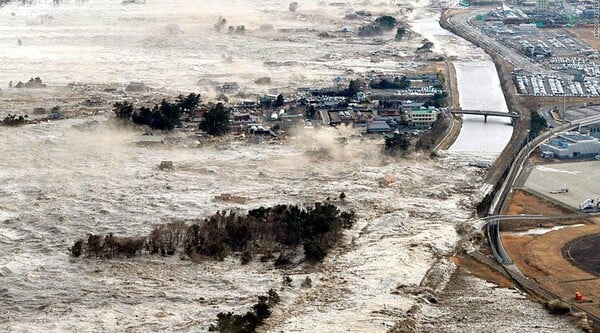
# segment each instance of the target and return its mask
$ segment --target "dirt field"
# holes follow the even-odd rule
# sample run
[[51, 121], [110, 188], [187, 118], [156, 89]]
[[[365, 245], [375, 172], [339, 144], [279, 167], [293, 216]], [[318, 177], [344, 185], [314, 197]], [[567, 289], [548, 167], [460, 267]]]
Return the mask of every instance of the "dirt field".
[[572, 240], [583, 236], [600, 232], [600, 225], [594, 224], [583, 226], [566, 228], [541, 235], [529, 235], [521, 236], [509, 233], [502, 233], [502, 239], [503, 243], [510, 256], [521, 271], [527, 276], [534, 279], [544, 288], [551, 291], [566, 300], [574, 301], [575, 292], [582, 292], [587, 302], [579, 304], [583, 309], [600, 316], [600, 282], [599, 278], [572, 265], [562, 254], [563, 247]]
[[575, 28], [567, 29], [568, 32], [580, 39], [584, 41], [589, 45], [596, 50], [600, 50], [600, 40], [594, 38], [593, 30], [593, 26], [588, 28]]
[[502, 220], [500, 228], [501, 232], [519, 232], [522, 234], [537, 234], [544, 233], [545, 229], [552, 228], [559, 229], [567, 226], [591, 224], [593, 223], [589, 220], [583, 219], [571, 219], [551, 218], [553, 219], [541, 220], [534, 220], [536, 219], [528, 220], [521, 219], [507, 220]]
[[[539, 110], [542, 106], [553, 105], [562, 106], [562, 97], [546, 96], [529, 96], [519, 95], [518, 98], [519, 104], [524, 107], [528, 108], [531, 110]], [[566, 106], [567, 108], [580, 107], [585, 106], [586, 103], [592, 101], [592, 97], [567, 97], [565, 100]]]
[[508, 215], [529, 214], [539, 214], [549, 216], [560, 215], [570, 213], [567, 209], [561, 207], [551, 202], [521, 190], [514, 190], [503, 210], [502, 214]]
[[596, 276], [600, 277], [600, 233], [596, 234], [586, 235], [572, 240], [563, 247], [562, 251], [563, 257], [576, 266]]

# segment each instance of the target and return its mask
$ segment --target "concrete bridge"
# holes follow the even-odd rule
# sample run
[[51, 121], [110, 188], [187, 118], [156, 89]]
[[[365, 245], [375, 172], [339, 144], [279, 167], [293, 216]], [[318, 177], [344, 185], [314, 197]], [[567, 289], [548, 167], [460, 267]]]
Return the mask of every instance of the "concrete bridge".
[[504, 112], [496, 111], [476, 110], [451, 109], [450, 112], [453, 114], [460, 114], [479, 115], [483, 115], [484, 117], [484, 122], [487, 122], [487, 117], [490, 116], [505, 117], [509, 117], [513, 119], [517, 119], [520, 118], [520, 115], [514, 112]]

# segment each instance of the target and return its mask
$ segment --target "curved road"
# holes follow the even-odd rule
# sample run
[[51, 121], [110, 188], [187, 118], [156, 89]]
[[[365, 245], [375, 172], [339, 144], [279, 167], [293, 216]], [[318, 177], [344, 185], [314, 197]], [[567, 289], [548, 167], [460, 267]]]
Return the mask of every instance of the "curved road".
[[[597, 115], [577, 120], [536, 137], [533, 141], [526, 144], [519, 152], [512, 164], [508, 174], [503, 183], [501, 188], [494, 197], [488, 213], [487, 236], [495, 258], [511, 278], [524, 288], [547, 299], [559, 298], [558, 296], [549, 291], [542, 288], [535, 282], [530, 280], [513, 264], [512, 260], [502, 245], [499, 229], [500, 220], [506, 217], [497, 215], [501, 210], [508, 195], [511, 192], [515, 182], [522, 170], [525, 162], [533, 150], [538, 147], [541, 143], [555, 134], [573, 129], [581, 125], [588, 125], [600, 122], [600, 115]], [[589, 312], [585, 311], [592, 324], [596, 329], [600, 329], [600, 319]], [[525, 216], [524, 219], [538, 218], [540, 217]], [[512, 220], [516, 217], [511, 216]]]

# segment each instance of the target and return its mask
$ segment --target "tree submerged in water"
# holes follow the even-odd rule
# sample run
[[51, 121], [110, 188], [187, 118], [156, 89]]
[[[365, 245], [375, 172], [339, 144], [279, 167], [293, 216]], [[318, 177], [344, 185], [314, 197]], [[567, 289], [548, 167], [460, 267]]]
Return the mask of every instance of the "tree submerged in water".
[[292, 205], [279, 205], [268, 208], [262, 207], [251, 210], [245, 215], [239, 215], [235, 212], [218, 212], [201, 222], [188, 225], [181, 221], [160, 225], [146, 237], [118, 237], [111, 234], [103, 236], [90, 234], [87, 240], [79, 239], [70, 249], [72, 256], [77, 257], [82, 255], [99, 258], [112, 258], [133, 257], [144, 253], [165, 255], [172, 255], [179, 253], [196, 261], [206, 258], [222, 260], [232, 252], [242, 253], [242, 262], [248, 262], [256, 255], [261, 254], [263, 259], [272, 258], [272, 253], [279, 253], [278, 261], [282, 262], [282, 266], [290, 263], [287, 253], [292, 253], [302, 244], [305, 260], [311, 262], [320, 262], [342, 237], [342, 230], [352, 226], [355, 218], [354, 212], [342, 212], [334, 205], [327, 203], [316, 203], [312, 206], [305, 208]]
[[205, 113], [205, 117], [204, 128], [209, 134], [214, 135], [221, 135], [226, 134], [229, 130], [229, 111], [225, 109], [223, 103], [219, 103], [211, 109]]
[[410, 146], [410, 141], [409, 137], [405, 134], [394, 134], [394, 135], [385, 139], [385, 152], [390, 154], [403, 153], [407, 151]]
[[22, 116], [18, 116], [11, 114], [9, 114], [3, 119], [2, 124], [8, 126], [18, 126], [23, 125], [27, 123], [28, 115]]
[[181, 117], [183, 113], [190, 113], [194, 111], [200, 102], [200, 95], [192, 93], [186, 96], [182, 95], [178, 96], [177, 102], [173, 103], [163, 99], [160, 104], [155, 104], [153, 108], [143, 107], [137, 109], [129, 102], [116, 102], [113, 106], [113, 110], [117, 118], [127, 122], [131, 121], [136, 124], [149, 126], [152, 129], [156, 129], [164, 131], [171, 131], [177, 126], [181, 124]]
[[258, 302], [252, 307], [252, 311], [248, 311], [245, 315], [238, 315], [231, 312], [222, 312], [217, 315], [217, 324], [209, 326], [209, 331], [216, 331], [226, 333], [252, 333], [270, 317], [272, 312], [271, 309], [280, 302], [280, 298], [276, 291], [270, 289], [267, 296], [258, 296]]

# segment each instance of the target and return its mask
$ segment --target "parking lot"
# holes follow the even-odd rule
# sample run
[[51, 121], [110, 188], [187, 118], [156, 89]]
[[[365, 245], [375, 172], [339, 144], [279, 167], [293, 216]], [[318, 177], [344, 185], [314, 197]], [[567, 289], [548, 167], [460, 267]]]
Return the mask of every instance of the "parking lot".
[[[600, 161], [583, 161], [579, 162], [557, 163], [537, 165], [530, 172], [525, 182], [524, 187], [537, 193], [538, 194], [560, 202], [574, 209], [579, 210], [579, 206], [585, 199], [600, 199]], [[568, 189], [568, 192], [563, 192], [564, 189]]]
[[[555, 96], [600, 97], [600, 53], [585, 42], [571, 35], [563, 28], [539, 28], [534, 24], [504, 24], [501, 20], [486, 20], [471, 21], [474, 27], [480, 29], [483, 33], [530, 60], [532, 64], [521, 68], [516, 68], [513, 80], [520, 94], [538, 96]], [[540, 71], [536, 69], [535, 65], [541, 65], [546, 70]]]
[[581, 82], [569, 80], [564, 78], [560, 78], [556, 76], [546, 76], [539, 74], [535, 75], [531, 74], [518, 73], [514, 75], [514, 81], [518, 91], [521, 94], [539, 96], [567, 96], [590, 97], [596, 97], [600, 96], [600, 86], [599, 81], [585, 81]]

